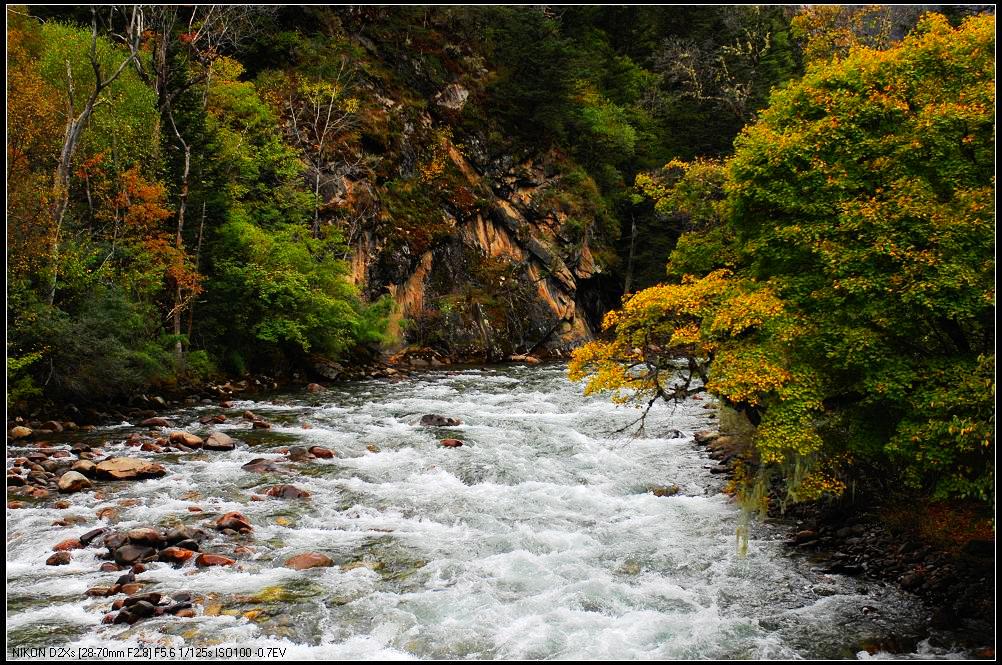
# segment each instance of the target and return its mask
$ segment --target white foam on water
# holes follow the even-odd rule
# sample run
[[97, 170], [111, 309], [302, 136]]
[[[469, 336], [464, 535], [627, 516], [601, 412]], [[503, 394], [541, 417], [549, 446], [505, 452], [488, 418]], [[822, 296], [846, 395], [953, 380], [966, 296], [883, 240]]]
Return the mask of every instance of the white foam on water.
[[[620, 431], [638, 418], [637, 410], [616, 407], [600, 396], [587, 397], [565, 378], [563, 366], [437, 370], [396, 382], [369, 381], [313, 394], [282, 397], [280, 405], [241, 399], [234, 408], [280, 419], [250, 447], [182, 457], [164, 478], [122, 485], [116, 495], [102, 503], [85, 494], [74, 495], [75, 512], [88, 518], [88, 524], [59, 529], [50, 522], [68, 511], [29, 509], [8, 512], [8, 587], [21, 601], [7, 617], [8, 634], [16, 637], [48, 615], [75, 628], [64, 640], [76, 646], [120, 646], [156, 640], [176, 645], [281, 646], [294, 659], [528, 658], [579, 659], [784, 658], [853, 657], [860, 638], [918, 623], [922, 609], [906, 596], [884, 588], [861, 596], [856, 580], [813, 572], [809, 563], [789, 556], [772, 526], [756, 526], [749, 556], [739, 558], [734, 540], [739, 511], [720, 490], [724, 482], [706, 473], [704, 452], [692, 445], [692, 432], [713, 427], [703, 400], [651, 409], [643, 436]], [[98, 526], [92, 511], [109, 505], [120, 511], [114, 528], [185, 522], [211, 534], [203, 549], [228, 554], [239, 542], [254, 548], [233, 567], [173, 568], [155, 562], [139, 577], [151, 591], [211, 594], [226, 608], [271, 607], [239, 598], [277, 587], [291, 594], [269, 610], [287, 615], [285, 624], [226, 615], [152, 619], [131, 627], [99, 625], [112, 599], [70, 599], [116, 575], [98, 573], [97, 549], [75, 551], [70, 566], [45, 567], [41, 555], [56, 542]], [[213, 531], [214, 517], [229, 511], [243, 512], [255, 527], [251, 538], [234, 541]], [[195, 432], [220, 429], [239, 439], [251, 430], [241, 420], [202, 428], [196, 417], [215, 410], [201, 406], [175, 414]], [[273, 450], [290, 445], [334, 447], [337, 458], [292, 464]], [[287, 557], [306, 551], [323, 551], [337, 562], [334, 567], [297, 572], [282, 566]], [[311, 493], [309, 500], [249, 499], [274, 483], [291, 483]], [[273, 460], [289, 473], [251, 473], [240, 468], [256, 456]], [[417, 421], [428, 412], [462, 419], [459, 427], [421, 427]], [[877, 606], [888, 625], [880, 626], [861, 617], [861, 605]], [[655, 497], [648, 488], [674, 483], [682, 490], [675, 497]], [[438, 445], [445, 436], [463, 439], [466, 445], [451, 450]], [[121, 497], [139, 498], [139, 506], [118, 506]]]

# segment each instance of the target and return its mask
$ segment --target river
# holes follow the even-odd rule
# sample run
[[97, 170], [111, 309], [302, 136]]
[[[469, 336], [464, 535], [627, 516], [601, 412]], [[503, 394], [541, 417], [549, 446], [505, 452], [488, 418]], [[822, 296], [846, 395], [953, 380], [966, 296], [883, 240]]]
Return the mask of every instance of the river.
[[[707, 473], [705, 452], [692, 444], [692, 432], [715, 427], [706, 400], [653, 408], [643, 437], [615, 432], [638, 416], [602, 396], [584, 397], [560, 364], [431, 371], [396, 381], [377, 380], [333, 386], [322, 393], [272, 395], [265, 401], [238, 401], [218, 428], [242, 442], [234, 451], [155, 455], [123, 446], [127, 434], [149, 430], [126, 423], [81, 435], [104, 443], [105, 453], [153, 457], [170, 471], [163, 479], [99, 483], [106, 496], [96, 499], [94, 491], [73, 494], [71, 509], [57, 510], [45, 501], [7, 512], [8, 648], [66, 645], [75, 649], [198, 646], [283, 649], [286, 658], [679, 659], [854, 658], [869, 644], [920, 630], [925, 611], [913, 597], [879, 583], [819, 572], [821, 566], [783, 545], [786, 530], [777, 525], [755, 524], [747, 556], [739, 556], [735, 536], [740, 512], [723, 490], [724, 481]], [[202, 549], [234, 556], [238, 565], [203, 569], [153, 563], [137, 578], [147, 591], [195, 593], [201, 600], [196, 618], [158, 617], [128, 625], [102, 625], [113, 599], [84, 597], [87, 588], [112, 584], [119, 573], [98, 573], [100, 548], [75, 549], [69, 566], [43, 565], [54, 543], [97, 527], [200, 525], [227, 511], [243, 512], [254, 526], [252, 536], [232, 538], [214, 532]], [[278, 458], [277, 447], [321, 445], [337, 450], [337, 458], [281, 464], [282, 472], [252, 473], [240, 468], [255, 457]], [[281, 566], [289, 556], [307, 551], [326, 553], [337, 565], [302, 572]], [[274, 483], [292, 483], [313, 495], [306, 500], [250, 499]], [[170, 411], [176, 425], [204, 434], [197, 418], [222, 411], [209, 405]], [[430, 412], [462, 419], [459, 427], [428, 428], [416, 422]], [[253, 430], [239, 415], [247, 408], [273, 422], [272, 430]], [[674, 484], [681, 492], [662, 498], [649, 492], [650, 486]], [[445, 436], [464, 440], [459, 449], [438, 446]], [[69, 515], [81, 517], [79, 525], [52, 526]], [[96, 510], [112, 507], [118, 514], [98, 520]], [[938, 655], [922, 642], [913, 656]]]

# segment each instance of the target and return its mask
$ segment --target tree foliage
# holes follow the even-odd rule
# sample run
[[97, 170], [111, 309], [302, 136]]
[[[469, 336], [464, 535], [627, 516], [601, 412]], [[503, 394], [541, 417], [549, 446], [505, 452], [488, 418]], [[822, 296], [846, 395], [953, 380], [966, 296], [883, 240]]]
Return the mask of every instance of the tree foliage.
[[938, 497], [956, 496], [990, 500], [994, 484], [994, 16], [974, 16], [955, 29], [941, 16], [928, 13], [906, 39], [884, 51], [855, 46], [845, 57], [811, 63], [803, 79], [774, 93], [769, 107], [737, 139], [735, 157], [716, 169], [699, 162], [638, 180], [658, 206], [691, 216], [697, 223], [670, 257], [669, 274], [687, 273], [679, 283], [657, 286], [634, 295], [604, 321], [612, 339], [579, 349], [570, 368], [573, 378], [589, 377], [588, 390], [616, 389], [625, 399], [678, 398], [704, 388], [748, 414], [756, 425], [755, 452], [765, 468], [780, 471], [794, 500], [841, 492], [847, 468], [870, 465], [899, 470], [898, 479], [930, 489]]

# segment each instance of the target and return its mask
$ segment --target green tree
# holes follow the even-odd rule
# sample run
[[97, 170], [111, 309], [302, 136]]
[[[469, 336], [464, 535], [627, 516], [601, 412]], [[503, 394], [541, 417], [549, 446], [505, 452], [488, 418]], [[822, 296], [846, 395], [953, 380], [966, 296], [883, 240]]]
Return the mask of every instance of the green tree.
[[[851, 469], [871, 465], [901, 470], [898, 478], [941, 497], [957, 496], [991, 500], [994, 483], [994, 16], [974, 17], [953, 29], [942, 15], [928, 14], [907, 38], [885, 51], [854, 47], [845, 58], [811, 64], [802, 80], [774, 93], [769, 107], [739, 137], [734, 158], [726, 165], [725, 200], [699, 213], [711, 226], [693, 231], [698, 240], [679, 244], [668, 271], [696, 271], [675, 283], [637, 293], [605, 321], [613, 337], [580, 349], [570, 369], [575, 379], [590, 376], [589, 390], [618, 389], [624, 398], [681, 397], [706, 388], [749, 415], [756, 424], [755, 451], [766, 472], [780, 471], [794, 500], [840, 492]], [[645, 188], [668, 208], [694, 208], [686, 189], [692, 180], [683, 177]], [[710, 263], [699, 255], [714, 232], [727, 251]], [[675, 357], [688, 357], [688, 367], [678, 379]]]

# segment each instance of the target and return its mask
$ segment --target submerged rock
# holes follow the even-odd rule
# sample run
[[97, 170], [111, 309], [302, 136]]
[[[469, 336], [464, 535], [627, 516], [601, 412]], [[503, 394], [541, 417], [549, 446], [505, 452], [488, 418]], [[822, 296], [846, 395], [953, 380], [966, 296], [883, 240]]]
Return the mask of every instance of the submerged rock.
[[444, 447], [454, 448], [464, 446], [463, 441], [456, 439], [450, 438], [448, 439], [444, 439], [440, 441], [440, 445]]

